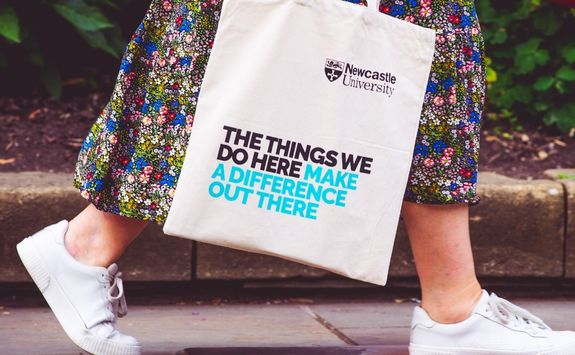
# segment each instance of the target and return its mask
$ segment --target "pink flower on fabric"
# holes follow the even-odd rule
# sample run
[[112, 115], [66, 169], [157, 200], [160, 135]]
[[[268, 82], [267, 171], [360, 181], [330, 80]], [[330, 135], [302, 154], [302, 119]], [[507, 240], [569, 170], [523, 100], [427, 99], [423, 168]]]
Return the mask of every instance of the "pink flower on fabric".
[[148, 165], [143, 168], [143, 173], [147, 175], [150, 175], [151, 174], [153, 170], [153, 166], [149, 165]]
[[422, 7], [419, 12], [421, 16], [428, 17], [432, 14], [432, 12], [431, 7]]
[[424, 159], [423, 163], [425, 167], [430, 168], [434, 166], [435, 164], [434, 160], [431, 158], [427, 158], [425, 159]]
[[141, 183], [147, 183], [149, 180], [149, 176], [144, 173], [140, 173], [139, 175], [138, 173], [138, 178]]
[[452, 147], [446, 147], [448, 148], [444, 148], [443, 153], [444, 155], [449, 157], [453, 156], [454, 150]]

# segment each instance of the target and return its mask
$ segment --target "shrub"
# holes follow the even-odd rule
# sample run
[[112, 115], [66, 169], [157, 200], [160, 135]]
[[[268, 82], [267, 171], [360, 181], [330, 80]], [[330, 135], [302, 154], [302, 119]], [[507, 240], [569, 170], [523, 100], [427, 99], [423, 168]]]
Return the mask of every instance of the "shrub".
[[12, 93], [28, 93], [33, 90], [36, 83], [40, 81], [49, 94], [55, 97], [60, 97], [64, 80], [84, 81], [93, 87], [97, 85], [102, 69], [109, 70], [117, 67], [117, 63], [125, 48], [128, 39], [122, 34], [127, 26], [131, 30], [135, 29], [135, 20], [124, 21], [125, 17], [121, 12], [132, 0], [113, 1], [109, 0], [57, 0], [33, 2], [14, 0], [3, 0], [0, 4], [0, 81], [11, 84], [3, 89]]
[[487, 97], [491, 117], [501, 117], [507, 120], [517, 129], [522, 129], [522, 122], [542, 120], [548, 126], [555, 125], [564, 132], [575, 128], [575, 55], [575, 10], [549, 3], [545, 0], [516, 0], [512, 1], [490, 0], [476, 0], [476, 6], [486, 44], [488, 92]]

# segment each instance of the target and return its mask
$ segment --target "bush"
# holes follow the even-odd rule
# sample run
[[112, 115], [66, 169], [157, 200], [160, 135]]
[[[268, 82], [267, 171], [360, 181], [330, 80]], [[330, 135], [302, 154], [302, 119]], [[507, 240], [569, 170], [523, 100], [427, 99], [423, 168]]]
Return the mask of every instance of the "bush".
[[575, 39], [573, 32], [575, 25], [575, 10], [553, 4], [543, 0], [516, 0], [512, 1], [490, 0], [476, 0], [476, 6], [486, 44], [488, 92], [487, 96], [490, 116], [505, 119], [515, 128], [521, 130], [524, 122], [542, 120], [548, 126], [554, 125], [563, 131], [569, 131], [575, 128]]
[[10, 94], [29, 94], [37, 91], [37, 84], [41, 82], [45, 90], [54, 97], [60, 97], [63, 85], [67, 83], [80, 83], [93, 89], [100, 83], [102, 74], [111, 73], [118, 68], [119, 62], [131, 33], [136, 27], [146, 9], [141, 7], [147, 2], [135, 1], [139, 4], [132, 17], [125, 11], [133, 0], [57, 0], [33, 2], [14, 0], [3, 0], [0, 4], [0, 81], [10, 84], [2, 87], [2, 91], [10, 90]]

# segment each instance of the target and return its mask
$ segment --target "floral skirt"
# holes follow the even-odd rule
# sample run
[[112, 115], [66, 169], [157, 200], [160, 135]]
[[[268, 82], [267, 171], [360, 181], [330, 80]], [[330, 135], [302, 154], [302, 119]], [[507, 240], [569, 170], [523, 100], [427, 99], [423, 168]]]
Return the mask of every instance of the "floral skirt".
[[[155, 221], [161, 225], [167, 216], [181, 169], [193, 123], [198, 94], [217, 28], [222, 0], [152, 0], [144, 18], [131, 37], [120, 64], [118, 76], [109, 101], [98, 116], [84, 140], [79, 152], [73, 182], [83, 196], [100, 210], [132, 218]], [[431, 204], [467, 203], [472, 206], [478, 204], [480, 199], [476, 192], [480, 122], [485, 94], [485, 74], [483, 40], [473, 0], [380, 0], [379, 11], [437, 31], [436, 50], [429, 79], [404, 200], [412, 202]], [[366, 0], [341, 0], [367, 6]]]

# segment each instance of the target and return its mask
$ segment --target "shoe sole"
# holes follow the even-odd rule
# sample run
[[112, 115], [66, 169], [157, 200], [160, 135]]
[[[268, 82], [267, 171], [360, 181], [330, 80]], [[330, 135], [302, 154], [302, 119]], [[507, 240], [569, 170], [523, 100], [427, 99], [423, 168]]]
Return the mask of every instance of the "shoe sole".
[[412, 355], [575, 355], [575, 351], [572, 346], [565, 347], [562, 349], [539, 351], [521, 351], [515, 352], [467, 348], [465, 349], [456, 349], [444, 347], [430, 347], [417, 345], [410, 343], [409, 348], [409, 354]]
[[22, 262], [32, 279], [43, 295], [56, 318], [70, 339], [79, 347], [93, 354], [136, 355], [141, 355], [141, 346], [132, 346], [124, 345], [96, 338], [83, 332], [77, 333], [78, 324], [84, 324], [83, 320], [78, 315], [74, 307], [66, 296], [56, 278], [51, 277], [37, 248], [32, 237], [28, 237], [17, 244], [17, 252]]

